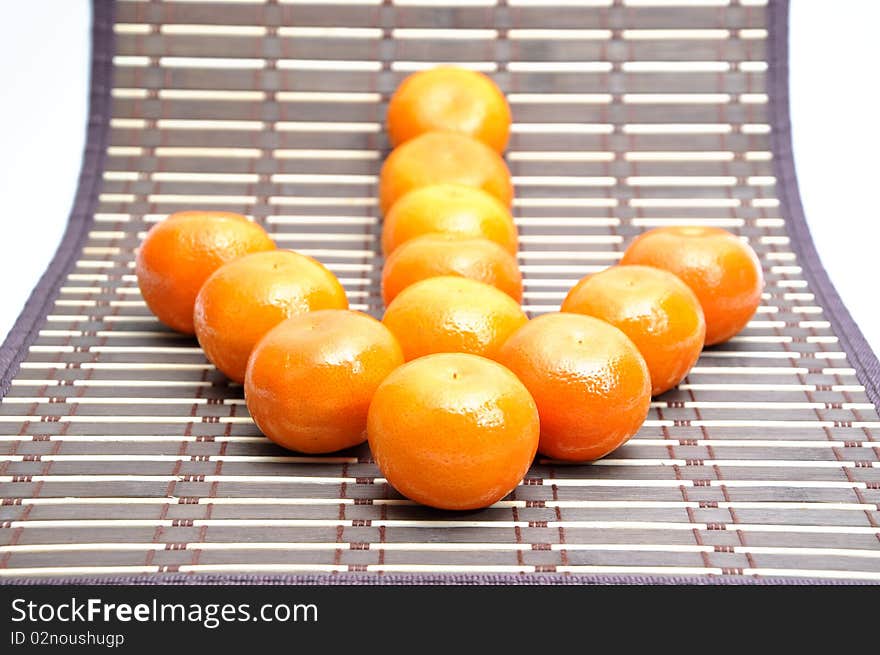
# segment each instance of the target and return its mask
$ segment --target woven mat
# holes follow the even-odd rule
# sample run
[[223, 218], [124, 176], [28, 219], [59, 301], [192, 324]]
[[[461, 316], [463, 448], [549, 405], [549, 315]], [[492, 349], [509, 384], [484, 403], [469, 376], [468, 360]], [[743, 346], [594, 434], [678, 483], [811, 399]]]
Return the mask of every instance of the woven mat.
[[[880, 420], [876, 411], [878, 366], [817, 261], [801, 211], [790, 150], [787, 99], [787, 3], [729, 2], [360, 0], [251, 2], [127, 1], [95, 4], [91, 121], [79, 194], [63, 245], [2, 350], [0, 426], [0, 575], [6, 582], [23, 581], [520, 582], [720, 582], [880, 580]], [[408, 72], [450, 61], [490, 73], [509, 96], [516, 122], [507, 157], [514, 176], [527, 309], [532, 316], [554, 310], [576, 279], [615, 263], [630, 237], [649, 227], [676, 224], [720, 225], [748, 239], [761, 256], [767, 283], [763, 306], [741, 336], [706, 351], [681, 387], [656, 399], [644, 427], [627, 445], [593, 465], [559, 466], [538, 460], [514, 494], [483, 512], [443, 513], [411, 504], [384, 484], [365, 447], [322, 458], [282, 451], [260, 435], [246, 413], [241, 387], [229, 384], [205, 359], [194, 340], [171, 333], [153, 319], [137, 293], [133, 255], [145, 230], [172, 211], [209, 207], [251, 214], [282, 246], [314, 255], [342, 278], [354, 307], [381, 316], [376, 176], [388, 148], [382, 124], [387, 96]]]

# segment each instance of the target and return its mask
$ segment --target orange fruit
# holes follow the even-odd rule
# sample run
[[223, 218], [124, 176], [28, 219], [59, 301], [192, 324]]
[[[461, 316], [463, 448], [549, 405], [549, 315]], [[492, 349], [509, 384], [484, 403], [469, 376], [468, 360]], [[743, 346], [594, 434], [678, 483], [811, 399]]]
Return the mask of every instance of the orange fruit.
[[366, 441], [367, 413], [374, 394], [388, 374], [403, 363], [402, 353], [393, 335], [378, 320], [358, 312], [331, 309], [308, 312], [284, 320], [269, 331], [257, 344], [248, 363], [244, 386], [247, 407], [258, 428], [271, 440], [286, 448], [307, 453], [327, 453], [357, 445]]
[[674, 387], [681, 381], [696, 362], [703, 347], [705, 332], [705, 321], [698, 299], [688, 286], [674, 275], [665, 270], [644, 266], [630, 265], [611, 267], [599, 273], [583, 278], [570, 291], [562, 304], [561, 311], [588, 315], [601, 319], [622, 330], [635, 344], [644, 358], [650, 373], [653, 395], [657, 395]]
[[535, 318], [511, 336], [501, 348], [498, 361], [516, 374], [534, 398], [540, 415], [541, 433], [538, 451], [547, 456], [566, 461], [586, 461], [600, 458], [617, 448], [638, 431], [649, 411], [651, 391], [650, 376], [644, 359], [633, 342], [618, 328], [593, 317], [567, 313], [551, 313]]
[[382, 321], [398, 339], [407, 361], [432, 353], [455, 352], [476, 354], [495, 359], [501, 346], [509, 336], [528, 321], [519, 304], [502, 291], [482, 282], [455, 276], [439, 276], [419, 281], [401, 291], [388, 306]]
[[491, 79], [482, 73], [455, 67], [440, 67], [412, 74], [402, 81], [390, 99], [387, 115], [387, 129], [392, 146], [396, 146], [425, 132], [436, 130], [462, 133], [477, 139], [499, 152], [503, 152], [508, 142], [511, 120], [511, 112], [505, 96]]
[[457, 184], [439, 184], [417, 188], [407, 193], [399, 199], [385, 216], [382, 227], [382, 252], [387, 256], [402, 244], [415, 237], [435, 233], [447, 234], [465, 238], [485, 238], [497, 243], [514, 256], [517, 251], [517, 230], [509, 209], [488, 193], [478, 189]]
[[510, 172], [501, 156], [490, 147], [479, 141], [463, 134], [436, 131], [424, 133], [407, 141], [394, 149], [386, 159], [381, 169], [379, 184], [380, 208], [383, 214], [404, 194], [416, 188], [441, 183], [456, 183], [481, 189], [495, 197], [507, 208], [511, 205], [513, 194]]
[[467, 354], [435, 354], [410, 362], [391, 373], [376, 391], [368, 416], [368, 438], [373, 457], [388, 482], [403, 495], [417, 502], [441, 509], [464, 510], [486, 507], [506, 496], [524, 477], [535, 455], [539, 434], [538, 413], [534, 402], [523, 384], [507, 369], [485, 358]]
[[459, 239], [453, 235], [429, 234], [408, 241], [394, 251], [386, 260], [382, 277], [382, 293], [385, 304], [389, 304], [403, 289], [418, 281], [432, 277], [454, 275], [476, 280], [493, 286], [506, 293], [517, 302], [521, 302], [523, 290], [522, 277], [516, 258], [497, 244], [486, 239]]
[[140, 291], [148, 307], [162, 323], [175, 330], [187, 334], [194, 334], [193, 311], [196, 296], [203, 283], [222, 264], [249, 253], [276, 249], [275, 244], [260, 226], [247, 220], [244, 216], [229, 212], [205, 211], [185, 211], [173, 214], [150, 229], [139, 247], [136, 258], [136, 276]]
[[664, 227], [647, 231], [633, 240], [621, 259], [621, 264], [638, 264], [665, 269], [680, 277], [696, 294], [704, 313], [706, 324], [705, 345], [711, 345], [725, 341], [740, 332], [754, 315], [760, 303], [763, 286], [763, 275], [758, 257], [751, 247], [726, 230], [712, 227]]
[[259, 340], [273, 327], [286, 318], [312, 310], [327, 309], [348, 309], [348, 303], [344, 289], [335, 276], [315, 259], [287, 250], [276, 250], [248, 255], [223, 265], [209, 277], [197, 295], [194, 312], [195, 331], [200, 345], [211, 362], [228, 377], [237, 382], [243, 382], [250, 353]]

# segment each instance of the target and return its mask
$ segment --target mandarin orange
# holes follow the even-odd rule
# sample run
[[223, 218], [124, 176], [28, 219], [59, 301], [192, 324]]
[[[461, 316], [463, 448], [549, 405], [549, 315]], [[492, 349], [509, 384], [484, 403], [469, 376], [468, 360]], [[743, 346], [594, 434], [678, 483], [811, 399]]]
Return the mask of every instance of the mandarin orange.
[[286, 318], [312, 310], [325, 309], [348, 309], [348, 303], [344, 289], [332, 272], [312, 258], [287, 250], [276, 250], [248, 255], [223, 265], [209, 277], [197, 295], [194, 312], [194, 325], [197, 338], [206, 355], [222, 373], [236, 382], [243, 382], [250, 353], [259, 340], [273, 327]]
[[511, 112], [505, 96], [491, 79], [482, 73], [455, 67], [440, 67], [414, 73], [402, 81], [390, 99], [387, 115], [387, 129], [392, 146], [396, 146], [425, 132], [436, 130], [456, 132], [476, 138], [499, 152], [503, 152], [508, 141], [511, 121]]
[[386, 159], [380, 171], [379, 188], [380, 211], [384, 214], [406, 193], [420, 187], [443, 183], [454, 183], [481, 189], [495, 197], [507, 208], [511, 205], [513, 194], [511, 175], [502, 157], [490, 147], [471, 137], [459, 133], [434, 131], [424, 133], [407, 141], [394, 149]]
[[497, 357], [499, 349], [508, 337], [528, 321], [519, 304], [503, 292], [487, 284], [470, 279], [453, 276], [438, 276], [419, 281], [401, 291], [387, 308], [382, 321], [398, 339], [407, 361], [433, 353], [454, 352], [477, 354], [493, 359]]
[[427, 234], [445, 234], [465, 238], [485, 238], [495, 242], [514, 256], [517, 251], [517, 229], [509, 209], [488, 193], [478, 189], [457, 184], [439, 184], [417, 188], [402, 196], [385, 217], [382, 226], [382, 252], [387, 256], [402, 244], [413, 238]]
[[712, 345], [725, 341], [738, 333], [745, 327], [760, 305], [763, 286], [763, 274], [757, 255], [750, 246], [726, 230], [712, 227], [666, 227], [649, 230], [635, 238], [621, 258], [621, 264], [638, 264], [665, 269], [678, 276], [693, 290], [700, 302], [705, 317], [706, 327], [705, 345]]
[[429, 234], [407, 241], [387, 258], [382, 275], [382, 289], [383, 301], [387, 305], [405, 288], [421, 280], [438, 276], [455, 275], [483, 282], [502, 290], [517, 302], [521, 302], [523, 291], [522, 276], [515, 257], [496, 243], [482, 238], [459, 238], [455, 235]]
[[240, 214], [214, 211], [183, 211], [171, 215], [151, 228], [138, 249], [135, 268], [138, 285], [148, 307], [162, 323], [175, 330], [187, 334], [194, 334], [193, 313], [196, 296], [204, 281], [223, 264], [250, 253], [275, 249], [276, 245], [263, 229]]
[[396, 339], [382, 324], [368, 315], [353, 311], [332, 309], [308, 312], [284, 320], [269, 331], [257, 344], [248, 363], [244, 386], [247, 407], [257, 426], [269, 439], [286, 448], [307, 453], [327, 453], [354, 446], [365, 441], [368, 410], [374, 394], [383, 380], [404, 361]]
[[374, 459], [389, 483], [403, 495], [419, 503], [447, 510], [467, 510], [485, 507], [499, 500], [512, 491], [525, 475], [535, 454], [539, 436], [539, 419], [535, 404], [525, 387], [510, 371], [490, 360], [470, 354], [435, 354], [412, 361], [391, 373], [377, 389], [369, 410], [368, 437]]
[[687, 285], [674, 275], [662, 269], [633, 265], [618, 265], [582, 279], [569, 292], [562, 304], [561, 311], [589, 315], [603, 320], [620, 329], [635, 343], [645, 360], [651, 376], [653, 396], [675, 387], [687, 374], [697, 360], [703, 347], [705, 332], [705, 321], [698, 299]]
[[635, 434], [646, 418], [650, 406], [651, 388], [650, 376], [644, 359], [633, 342], [618, 328], [593, 317], [567, 313], [550, 313], [533, 319], [512, 335], [500, 349], [498, 361], [516, 374], [532, 395], [539, 410], [541, 429], [539, 452], [552, 458], [569, 461], [587, 461], [601, 458], [618, 447]]

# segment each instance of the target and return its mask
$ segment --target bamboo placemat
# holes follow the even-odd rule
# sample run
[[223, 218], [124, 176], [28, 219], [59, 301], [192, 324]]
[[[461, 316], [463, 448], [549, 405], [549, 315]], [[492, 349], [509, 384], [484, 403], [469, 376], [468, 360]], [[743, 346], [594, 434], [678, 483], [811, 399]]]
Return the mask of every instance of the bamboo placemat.
[[[791, 157], [787, 101], [787, 4], [755, 0], [690, 2], [631, 0], [407, 0], [184, 2], [95, 2], [91, 119], [79, 195], [62, 247], [2, 350], [0, 424], [0, 575], [7, 580], [339, 582], [750, 582], [880, 580], [878, 364], [821, 269], [803, 219]], [[280, 245], [316, 256], [342, 278], [354, 307], [380, 316], [376, 175], [388, 148], [382, 124], [387, 96], [407, 73], [439, 62], [452, 62], [490, 73], [508, 95], [516, 121], [507, 157], [514, 176], [527, 309], [533, 315], [554, 310], [576, 279], [614, 263], [630, 238], [649, 227], [682, 223], [723, 226], [749, 240], [761, 257], [768, 285], [760, 311], [740, 337], [706, 351], [681, 388], [656, 398], [645, 426], [626, 446], [593, 465], [557, 466], [539, 460], [511, 497], [482, 512], [441, 513], [406, 502], [383, 482], [365, 447], [330, 457], [305, 457], [275, 448], [251, 424], [238, 386], [230, 385], [205, 359], [194, 340], [173, 334], [155, 321], [137, 293], [133, 256], [145, 230], [172, 211], [209, 207], [246, 213], [268, 229]]]

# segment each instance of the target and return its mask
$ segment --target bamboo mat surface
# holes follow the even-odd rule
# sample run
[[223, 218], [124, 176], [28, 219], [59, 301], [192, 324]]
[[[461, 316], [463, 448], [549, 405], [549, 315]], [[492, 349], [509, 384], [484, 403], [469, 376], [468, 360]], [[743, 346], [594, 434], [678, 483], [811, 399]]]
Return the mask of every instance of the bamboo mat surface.
[[[120, 576], [286, 574], [361, 580], [471, 578], [486, 581], [639, 579], [643, 581], [880, 580], [880, 419], [873, 403], [875, 364], [820, 270], [801, 216], [788, 147], [785, 77], [785, 4], [753, 0], [688, 2], [572, 0], [379, 0], [195, 2], [125, 1], [96, 4], [91, 128], [80, 191], [65, 244], [20, 324], [20, 347], [7, 340], [0, 429], [0, 579], [114, 579]], [[139, 295], [133, 269], [135, 250], [149, 226], [178, 209], [213, 208], [245, 213], [265, 227], [279, 245], [317, 257], [341, 278], [353, 308], [382, 316], [376, 177], [388, 147], [382, 122], [388, 96], [406, 74], [441, 62], [489, 73], [508, 96], [515, 121], [506, 158], [514, 177], [526, 309], [532, 317], [555, 309], [578, 278], [614, 264], [631, 238], [652, 226], [691, 224], [721, 226], [747, 239], [760, 256], [767, 282], [761, 307], [744, 333], [706, 351], [682, 386], [655, 399], [643, 429], [622, 448], [592, 465], [560, 465], [539, 458], [515, 493], [485, 511], [437, 512], [406, 501], [383, 482], [366, 446], [330, 456], [302, 456], [271, 445], [250, 421], [240, 386], [229, 384], [206, 360], [195, 341], [172, 333], [153, 318]]]

